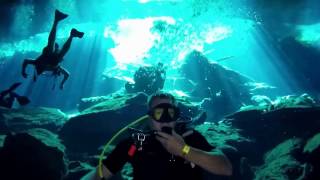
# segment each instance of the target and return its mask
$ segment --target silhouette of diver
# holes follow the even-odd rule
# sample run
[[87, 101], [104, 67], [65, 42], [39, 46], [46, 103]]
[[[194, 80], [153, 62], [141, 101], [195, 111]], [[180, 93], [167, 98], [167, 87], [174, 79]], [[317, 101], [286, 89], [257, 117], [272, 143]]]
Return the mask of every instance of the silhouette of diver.
[[17, 93], [13, 92], [15, 89], [21, 85], [20, 81], [19, 83], [18, 83], [13, 84], [9, 89], [0, 92], [0, 106], [8, 108], [12, 108], [15, 98], [21, 106], [28, 104], [30, 101], [27, 97], [18, 95]]
[[63, 75], [64, 77], [60, 85], [60, 89], [63, 89], [64, 84], [66, 80], [67, 80], [69, 76], [69, 72], [60, 65], [60, 64], [63, 60], [63, 58], [70, 48], [72, 40], [75, 37], [82, 38], [84, 34], [83, 32], [80, 32], [73, 28], [70, 33], [70, 35], [68, 39], [63, 46], [63, 47], [60, 51], [57, 43], [55, 43], [57, 27], [58, 23], [62, 20], [68, 17], [68, 15], [56, 10], [55, 12], [55, 16], [53, 25], [49, 35], [48, 42], [47, 46], [43, 49], [42, 54], [36, 59], [35, 60], [31, 59], [26, 59], [23, 61], [22, 70], [22, 76], [27, 79], [26, 69], [27, 65], [31, 64], [35, 66], [36, 72], [34, 75], [33, 80], [36, 81], [37, 75], [41, 74], [45, 71], [51, 71], [53, 76], [58, 76]]

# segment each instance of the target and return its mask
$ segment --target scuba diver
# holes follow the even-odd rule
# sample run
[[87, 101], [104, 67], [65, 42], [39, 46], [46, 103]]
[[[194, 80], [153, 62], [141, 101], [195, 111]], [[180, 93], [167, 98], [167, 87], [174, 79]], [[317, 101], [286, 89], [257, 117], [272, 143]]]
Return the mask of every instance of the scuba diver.
[[27, 98], [28, 97], [18, 95], [18, 94], [13, 91], [22, 84], [19, 81], [19, 83], [14, 84], [8, 89], [1, 92], [0, 93], [0, 105], [1, 107], [12, 108], [15, 98], [21, 106], [26, 105], [31, 101]]
[[51, 71], [53, 76], [58, 76], [62, 75], [64, 76], [62, 82], [61, 80], [60, 89], [63, 89], [64, 84], [66, 80], [67, 80], [69, 76], [69, 72], [60, 65], [60, 64], [63, 60], [63, 58], [70, 48], [72, 40], [74, 37], [81, 38], [83, 37], [84, 33], [77, 30], [73, 28], [70, 33], [70, 35], [68, 39], [63, 46], [61, 50], [59, 48], [59, 44], [55, 43], [57, 27], [59, 22], [64, 19], [68, 17], [68, 15], [56, 10], [55, 12], [55, 16], [53, 25], [49, 35], [48, 42], [47, 46], [42, 50], [42, 54], [36, 59], [35, 60], [31, 59], [25, 59], [22, 66], [22, 76], [27, 79], [26, 69], [27, 65], [31, 64], [35, 67], [36, 71], [34, 74], [33, 80], [36, 81], [37, 75], [41, 74], [45, 71]]
[[157, 92], [149, 97], [148, 104], [149, 110], [146, 117], [149, 125], [149, 130], [146, 134], [145, 132], [133, 133], [131, 137], [126, 138], [118, 143], [113, 151], [103, 160], [103, 152], [101, 157], [102, 159], [99, 163], [98, 167], [84, 176], [81, 180], [95, 180], [108, 179], [121, 170], [126, 162], [131, 163], [133, 168], [133, 179], [140, 180], [159, 180], [196, 179], [198, 180], [203, 179], [202, 170], [204, 169], [213, 174], [225, 176], [232, 176], [232, 165], [228, 159], [223, 153], [212, 147], [200, 133], [192, 129], [176, 130], [180, 116], [180, 111], [176, 104], [175, 98], [170, 94], [162, 92]]

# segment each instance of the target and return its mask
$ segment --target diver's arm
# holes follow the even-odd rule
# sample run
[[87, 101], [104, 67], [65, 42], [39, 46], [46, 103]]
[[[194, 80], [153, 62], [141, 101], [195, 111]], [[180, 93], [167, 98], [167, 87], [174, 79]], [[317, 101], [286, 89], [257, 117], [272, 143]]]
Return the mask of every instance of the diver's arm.
[[26, 78], [27, 76], [26, 71], [25, 73], [27, 65], [29, 64], [33, 64], [36, 62], [34, 60], [30, 59], [25, 59], [23, 62], [22, 68], [22, 72], [21, 72], [23, 77]]
[[193, 163], [212, 173], [219, 175], [231, 176], [232, 174], [232, 166], [230, 162], [224, 155], [222, 152], [215, 151], [211, 152], [202, 151], [202, 150], [188, 146], [191, 148], [187, 154], [180, 153], [182, 154], [180, 156], [184, 158], [184, 159]]
[[[101, 176], [100, 178], [98, 174], [98, 168], [100, 167], [98, 167], [96, 168], [87, 174], [83, 177], [82, 176], [81, 180], [102, 180]], [[111, 179], [110, 178], [114, 175], [103, 165], [102, 164], [102, 168], [103, 178], [104, 176], [103, 180]]]
[[183, 158], [188, 161], [189, 161], [214, 174], [220, 175], [231, 176], [232, 174], [232, 166], [229, 160], [224, 156], [222, 152], [215, 151], [211, 152], [204, 151], [190, 146], [187, 146], [188, 148], [187, 152], [183, 152], [184, 147], [185, 149], [186, 144], [183, 138], [179, 135], [173, 131], [173, 134], [171, 135], [161, 132], [157, 132], [158, 137], [156, 137], [162, 144], [166, 150], [170, 153]]

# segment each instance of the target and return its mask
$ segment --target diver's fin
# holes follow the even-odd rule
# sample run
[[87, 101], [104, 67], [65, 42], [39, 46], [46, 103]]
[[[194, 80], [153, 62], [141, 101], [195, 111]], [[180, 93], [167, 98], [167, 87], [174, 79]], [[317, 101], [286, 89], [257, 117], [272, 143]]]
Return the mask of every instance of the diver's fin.
[[19, 82], [18, 83], [14, 83], [9, 89], [10, 93], [11, 92], [13, 91], [23, 83]]
[[55, 19], [56, 21], [60, 21], [68, 17], [68, 15], [61, 12], [62, 11], [56, 10], [55, 11]]
[[23, 106], [29, 104], [30, 102], [30, 100], [25, 96], [20, 96], [16, 98], [18, 99], [17, 100], [19, 104]]
[[70, 33], [72, 37], [76, 37], [81, 38], [84, 36], [84, 33], [79, 31], [74, 28], [70, 31], [72, 32]]

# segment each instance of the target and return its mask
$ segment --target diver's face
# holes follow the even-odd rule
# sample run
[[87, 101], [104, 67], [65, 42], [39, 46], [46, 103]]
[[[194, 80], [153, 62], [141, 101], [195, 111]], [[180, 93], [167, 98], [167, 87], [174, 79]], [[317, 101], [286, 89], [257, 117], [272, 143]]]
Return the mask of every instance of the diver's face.
[[[162, 127], [171, 127], [173, 130], [176, 124], [176, 122], [175, 121], [169, 122], [159, 122], [153, 119], [153, 117], [149, 116], [150, 120], [150, 125], [151, 129], [157, 131], [161, 131]], [[172, 104], [171, 100], [169, 99], [163, 99], [158, 98], [154, 99], [151, 105], [151, 109], [152, 108], [156, 106], [163, 103], [167, 103]]]

